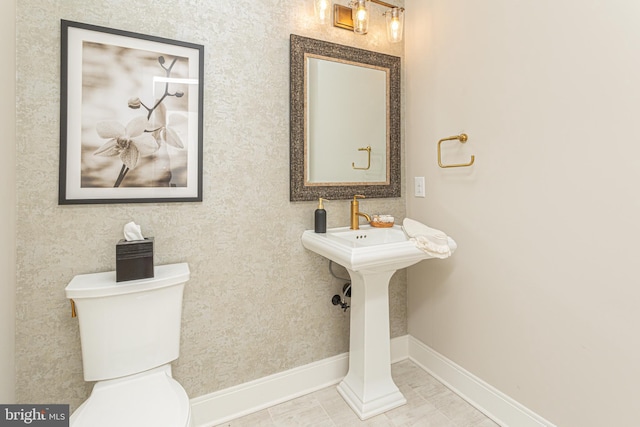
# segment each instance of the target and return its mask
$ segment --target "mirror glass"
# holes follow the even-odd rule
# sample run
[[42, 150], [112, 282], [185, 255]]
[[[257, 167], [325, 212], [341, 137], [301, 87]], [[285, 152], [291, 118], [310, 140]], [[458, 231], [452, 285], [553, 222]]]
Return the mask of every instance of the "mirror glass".
[[313, 200], [319, 197], [338, 199], [352, 198], [354, 194], [363, 194], [369, 197], [400, 197], [400, 58], [312, 39], [291, 35], [291, 200]]
[[[376, 183], [383, 184], [387, 182], [388, 139], [386, 103], [387, 70], [341, 61], [335, 61], [331, 58], [308, 55], [306, 65], [306, 112], [307, 132], [305, 136], [306, 152], [308, 158], [305, 176], [306, 185], [332, 184]], [[348, 98], [353, 102], [345, 102], [344, 97]], [[355, 103], [358, 107], [352, 108]]]

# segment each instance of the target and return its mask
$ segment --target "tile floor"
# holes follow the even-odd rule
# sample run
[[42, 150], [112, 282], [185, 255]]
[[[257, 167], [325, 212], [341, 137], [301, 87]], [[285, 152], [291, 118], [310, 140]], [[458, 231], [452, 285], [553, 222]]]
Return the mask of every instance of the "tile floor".
[[392, 375], [396, 384], [407, 399], [407, 404], [362, 422], [344, 401], [333, 386], [321, 390], [220, 425], [219, 427], [300, 427], [304, 426], [325, 427], [387, 426], [392, 427], [406, 426], [435, 427], [497, 427], [498, 425], [447, 388], [433, 377], [410, 361], [406, 360], [392, 365]]

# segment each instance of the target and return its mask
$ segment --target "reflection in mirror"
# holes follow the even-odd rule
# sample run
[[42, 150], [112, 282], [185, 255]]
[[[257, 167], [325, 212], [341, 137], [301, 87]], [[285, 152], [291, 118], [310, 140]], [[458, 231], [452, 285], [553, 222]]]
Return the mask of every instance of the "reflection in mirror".
[[291, 35], [291, 184], [290, 201], [313, 200], [318, 198], [349, 199], [355, 194], [365, 194], [369, 197], [400, 197], [400, 58], [312, 39]]
[[[305, 177], [305, 185], [322, 185], [366, 183], [387, 184], [387, 162], [388, 140], [386, 102], [387, 72], [383, 69], [335, 60], [329, 57], [320, 57], [308, 54], [306, 66], [307, 97], [306, 110], [307, 132], [305, 136], [306, 150], [308, 158]], [[351, 102], [344, 102], [346, 97]]]

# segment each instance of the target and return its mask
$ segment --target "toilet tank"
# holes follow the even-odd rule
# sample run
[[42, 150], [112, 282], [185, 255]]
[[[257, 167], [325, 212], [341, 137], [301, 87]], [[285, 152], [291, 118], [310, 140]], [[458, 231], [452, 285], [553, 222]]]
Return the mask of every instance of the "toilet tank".
[[179, 352], [183, 288], [190, 275], [188, 263], [155, 266], [153, 278], [116, 283], [116, 271], [75, 276], [65, 289], [66, 297], [74, 301], [80, 330], [84, 377], [85, 381], [94, 381], [117, 378], [145, 371], [170, 362], [178, 358]]

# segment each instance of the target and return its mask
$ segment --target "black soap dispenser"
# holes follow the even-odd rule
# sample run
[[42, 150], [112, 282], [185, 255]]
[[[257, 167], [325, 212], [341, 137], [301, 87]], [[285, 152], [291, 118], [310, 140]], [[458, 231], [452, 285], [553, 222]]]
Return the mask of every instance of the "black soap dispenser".
[[326, 233], [326, 211], [323, 206], [323, 201], [328, 199], [319, 198], [319, 202], [318, 207], [315, 211], [315, 225], [314, 229], [315, 233]]

